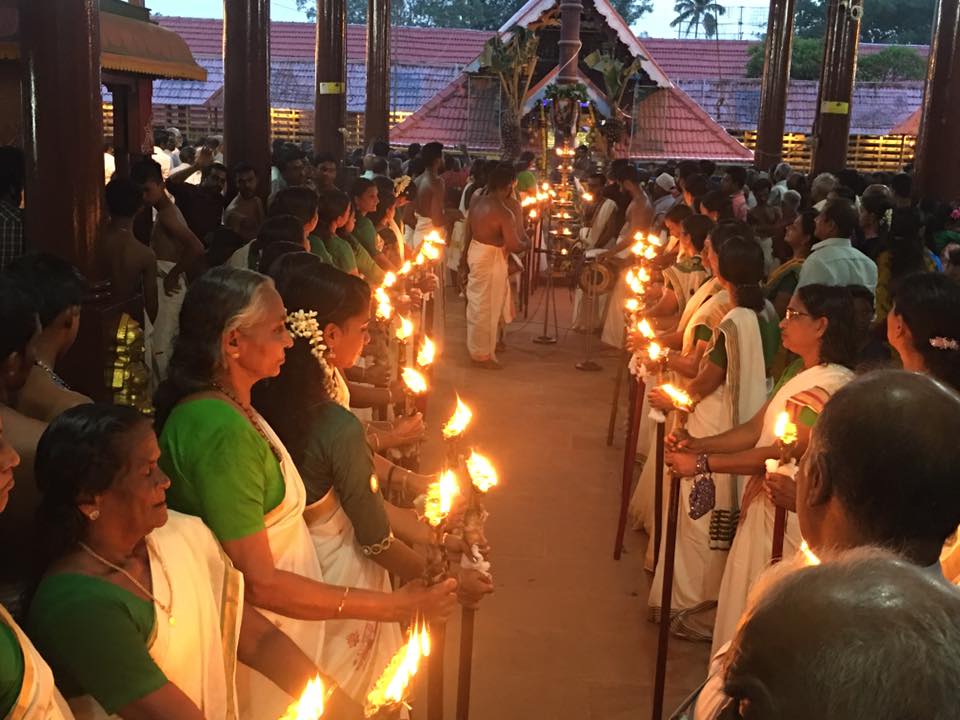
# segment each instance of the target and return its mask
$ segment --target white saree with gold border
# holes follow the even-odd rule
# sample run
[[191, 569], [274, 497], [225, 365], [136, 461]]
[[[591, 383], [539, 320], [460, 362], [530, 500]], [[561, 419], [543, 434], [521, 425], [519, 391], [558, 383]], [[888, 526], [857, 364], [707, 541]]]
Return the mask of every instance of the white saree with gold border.
[[[150, 562], [153, 593], [159, 599], [170, 599], [170, 614], [165, 612], [154, 603], [156, 620], [148, 645], [148, 653], [168, 680], [186, 694], [209, 720], [235, 720], [238, 716], [236, 683], [237, 651], [243, 604], [243, 577], [233, 566], [209, 530], [199, 518], [170, 511], [167, 523], [149, 534], [146, 541]], [[68, 701], [77, 720], [99, 720], [110, 717], [91, 696], [82, 696]]]
[[37, 651], [30, 640], [2, 605], [0, 605], [0, 623], [11, 629], [19, 645], [23, 657], [24, 673], [20, 691], [13, 706], [3, 720], [73, 720], [74, 716], [67, 704], [55, 686], [52, 671]]

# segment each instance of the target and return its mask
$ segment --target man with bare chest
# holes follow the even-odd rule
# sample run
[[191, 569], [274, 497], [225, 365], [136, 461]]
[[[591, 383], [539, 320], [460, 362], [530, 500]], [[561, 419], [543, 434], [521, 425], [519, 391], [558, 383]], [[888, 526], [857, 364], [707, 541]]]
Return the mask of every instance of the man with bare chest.
[[508, 273], [508, 255], [524, 250], [525, 242], [516, 211], [517, 204], [515, 198], [516, 172], [509, 164], [499, 164], [491, 172], [485, 193], [472, 199], [466, 225], [465, 252], [469, 269], [466, 291], [467, 303], [467, 344], [471, 357], [475, 364], [486, 369], [501, 369], [496, 357], [497, 338], [501, 323], [506, 324], [512, 320], [513, 312]]
[[129, 179], [117, 177], [111, 180], [106, 187], [106, 202], [110, 217], [98, 244], [98, 262], [103, 275], [110, 279], [112, 297], [119, 302], [142, 294], [146, 318], [152, 323], [156, 321], [158, 298], [156, 255], [152, 250], [137, 240], [133, 233], [133, 218], [142, 206], [142, 194], [139, 187]]
[[151, 365], [151, 381], [154, 387], [165, 378], [179, 323], [179, 313], [186, 291], [186, 271], [203, 256], [204, 248], [201, 242], [189, 228], [182, 214], [165, 190], [159, 167], [155, 162], [147, 160], [136, 164], [131, 170], [131, 179], [141, 187], [144, 203], [156, 211], [156, 217], [152, 228], [150, 245], [156, 256], [157, 266], [158, 302], [156, 320], [145, 335], [148, 355]]
[[414, 204], [414, 210], [416, 222], [411, 244], [414, 250], [418, 250], [425, 236], [434, 230], [443, 234], [446, 224], [444, 209], [445, 184], [440, 174], [443, 169], [443, 144], [432, 141], [423, 147], [420, 157], [424, 161], [425, 170], [415, 179], [416, 193]]

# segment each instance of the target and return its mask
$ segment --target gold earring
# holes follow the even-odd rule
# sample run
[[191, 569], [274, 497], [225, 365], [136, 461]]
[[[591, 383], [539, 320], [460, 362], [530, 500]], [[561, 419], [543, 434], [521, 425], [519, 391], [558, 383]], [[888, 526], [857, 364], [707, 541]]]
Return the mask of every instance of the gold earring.
[[100, 510], [95, 508], [86, 515], [90, 521], [96, 521], [100, 516]]

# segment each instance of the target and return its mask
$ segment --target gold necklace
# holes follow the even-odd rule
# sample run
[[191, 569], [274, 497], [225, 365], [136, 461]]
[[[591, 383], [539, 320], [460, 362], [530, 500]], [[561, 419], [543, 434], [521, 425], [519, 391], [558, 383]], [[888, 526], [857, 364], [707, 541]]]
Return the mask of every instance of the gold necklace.
[[218, 382], [214, 382], [210, 384], [212, 388], [224, 395], [240, 408], [252, 426], [267, 444], [280, 465], [283, 461], [283, 457], [280, 451], [270, 440], [254, 416], [253, 412], [251, 407], [240, 402], [236, 395]]
[[162, 603], [155, 595], [136, 579], [133, 575], [123, 568], [111, 562], [97, 553], [85, 543], [79, 542], [79, 546], [92, 557], [106, 566], [123, 575], [128, 579], [145, 595], [158, 605], [163, 612], [168, 615], [168, 621], [171, 626], [176, 624], [175, 619], [171, 612], [172, 608], [172, 586], [164, 563], [162, 557], [157, 556], [163, 574], [167, 585], [170, 591], [170, 602], [166, 604]]

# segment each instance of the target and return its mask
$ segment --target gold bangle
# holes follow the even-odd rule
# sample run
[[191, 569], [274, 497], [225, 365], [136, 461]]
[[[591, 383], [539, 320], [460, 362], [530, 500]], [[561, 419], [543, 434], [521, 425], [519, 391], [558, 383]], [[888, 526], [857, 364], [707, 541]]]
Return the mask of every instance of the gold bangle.
[[345, 588], [344, 593], [337, 608], [335, 617], [339, 618], [344, 608], [346, 600], [351, 588], [349, 586]]

